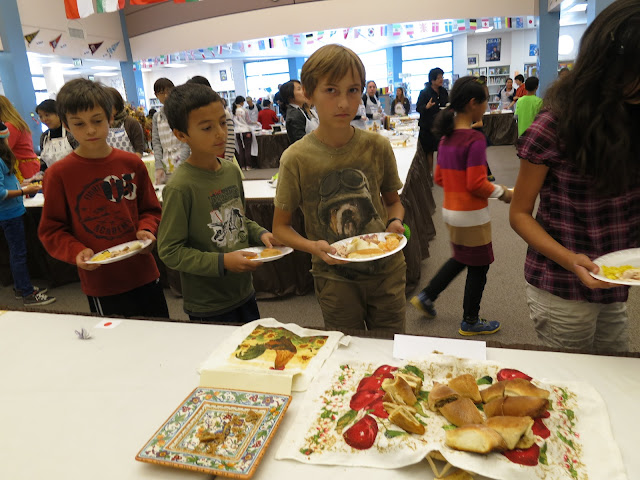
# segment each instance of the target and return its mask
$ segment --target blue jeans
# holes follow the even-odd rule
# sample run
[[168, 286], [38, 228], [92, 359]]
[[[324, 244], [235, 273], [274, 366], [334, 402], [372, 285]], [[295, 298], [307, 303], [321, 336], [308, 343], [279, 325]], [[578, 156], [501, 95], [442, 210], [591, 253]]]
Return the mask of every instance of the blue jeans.
[[10, 256], [10, 266], [14, 281], [15, 288], [22, 293], [23, 297], [30, 295], [33, 290], [27, 266], [27, 254], [25, 234], [24, 230], [23, 215], [9, 220], [0, 220], [0, 226], [3, 231], [8, 245]]
[[255, 294], [245, 302], [245, 303], [230, 311], [222, 314], [203, 317], [200, 317], [189, 314], [190, 320], [202, 322], [224, 323], [245, 324], [260, 318], [257, 302], [256, 302]]

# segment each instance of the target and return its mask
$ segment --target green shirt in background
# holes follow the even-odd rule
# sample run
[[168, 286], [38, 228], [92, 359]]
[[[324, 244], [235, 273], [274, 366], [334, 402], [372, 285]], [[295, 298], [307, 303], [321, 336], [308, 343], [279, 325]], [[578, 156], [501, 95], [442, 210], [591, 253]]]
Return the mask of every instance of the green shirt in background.
[[260, 237], [267, 230], [245, 217], [245, 201], [240, 169], [230, 162], [222, 161], [220, 170], [213, 172], [185, 163], [175, 172], [163, 191], [163, 211], [158, 233], [158, 253], [162, 261], [169, 267], [180, 272], [185, 313], [200, 317], [216, 315], [233, 310], [247, 301], [254, 293], [251, 273], [232, 273], [224, 270], [223, 254], [262, 244]]
[[518, 133], [520, 137], [529, 127], [533, 123], [543, 104], [543, 100], [534, 95], [527, 95], [517, 100], [515, 114], [518, 119]]

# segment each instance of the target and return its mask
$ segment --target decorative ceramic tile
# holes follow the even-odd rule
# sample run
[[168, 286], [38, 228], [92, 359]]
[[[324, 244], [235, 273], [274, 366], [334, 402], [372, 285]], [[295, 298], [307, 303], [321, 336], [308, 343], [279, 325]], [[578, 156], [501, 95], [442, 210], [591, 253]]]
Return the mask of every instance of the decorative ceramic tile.
[[217, 475], [245, 479], [252, 476], [290, 403], [291, 396], [233, 390], [224, 390], [200, 387], [194, 390], [155, 434], [136, 456], [136, 460]]

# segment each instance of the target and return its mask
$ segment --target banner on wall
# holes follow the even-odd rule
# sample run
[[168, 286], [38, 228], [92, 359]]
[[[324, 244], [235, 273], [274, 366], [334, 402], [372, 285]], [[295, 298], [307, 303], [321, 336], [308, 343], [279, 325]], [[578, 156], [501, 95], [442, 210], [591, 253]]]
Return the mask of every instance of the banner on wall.
[[489, 62], [500, 61], [501, 55], [501, 38], [488, 38], [486, 41], [486, 61]]
[[105, 13], [114, 12], [123, 9], [125, 5], [125, 0], [96, 0], [97, 13]]
[[102, 40], [101, 42], [93, 43], [88, 44], [89, 49], [92, 55], [96, 54], [95, 53], [100, 47], [104, 42]]
[[56, 37], [56, 38], [49, 42], [50, 45], [54, 51], [60, 42], [62, 35], [63, 34], [61, 34]]
[[40, 30], [35, 31], [37, 32], [33, 32], [24, 36], [25, 40], [27, 41], [28, 45], [31, 45], [32, 41], [33, 41], [40, 31]]
[[130, 5], [147, 5], [151, 4], [158, 3], [166, 2], [168, 0], [130, 0]]
[[120, 43], [120, 40], [109, 47], [107, 49], [107, 53], [109, 57], [112, 57], [113, 53], [114, 54]]
[[95, 13], [93, 5], [93, 0], [64, 0], [66, 19], [75, 19], [84, 18], [89, 16]]

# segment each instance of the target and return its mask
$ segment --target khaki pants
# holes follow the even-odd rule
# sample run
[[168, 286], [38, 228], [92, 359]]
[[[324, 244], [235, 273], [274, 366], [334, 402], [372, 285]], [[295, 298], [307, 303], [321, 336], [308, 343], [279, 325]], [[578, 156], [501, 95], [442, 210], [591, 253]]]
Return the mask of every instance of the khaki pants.
[[530, 309], [530, 316], [533, 321], [538, 336], [544, 345], [555, 348], [619, 352], [628, 352], [628, 319], [625, 303], [619, 302], [608, 304], [592, 303], [585, 301], [567, 300], [535, 287], [527, 283], [526, 288], [527, 303]]
[[316, 296], [321, 308], [326, 329], [335, 329], [376, 330], [397, 333], [404, 333], [406, 300], [405, 294], [406, 276], [406, 271], [404, 268], [385, 276], [375, 277], [357, 281], [346, 281], [336, 280], [319, 277], [314, 278]]

